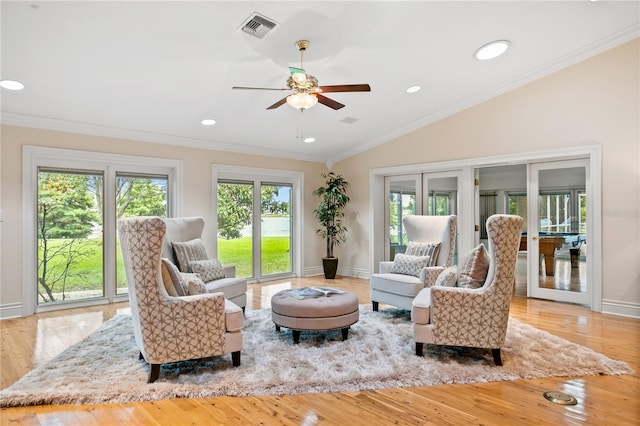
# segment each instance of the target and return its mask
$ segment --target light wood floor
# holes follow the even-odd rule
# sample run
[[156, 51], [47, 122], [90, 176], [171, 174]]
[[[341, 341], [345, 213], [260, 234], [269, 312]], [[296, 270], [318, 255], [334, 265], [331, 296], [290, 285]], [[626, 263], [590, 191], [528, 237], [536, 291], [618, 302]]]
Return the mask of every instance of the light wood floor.
[[[139, 403], [87, 406], [63, 405], [4, 409], [0, 413], [1, 424], [65, 425], [112, 425], [120, 424], [143, 425], [278, 425], [378, 425], [393, 424], [406, 425], [517, 424], [556, 425], [563, 424], [640, 425], [640, 380], [637, 374], [620, 376], [573, 377], [527, 380], [469, 385], [450, 385], [325, 394], [237, 398], [183, 399]], [[126, 303], [114, 305], [42, 314], [0, 322], [1, 340], [1, 385], [4, 389], [33, 368], [42, 364], [70, 345], [84, 338], [116, 313], [129, 311]], [[526, 288], [517, 283], [511, 311], [513, 317], [576, 343], [589, 347], [610, 357], [628, 362], [635, 371], [640, 370], [640, 355], [639, 320], [595, 313], [584, 307], [525, 298]], [[248, 308], [253, 309], [269, 306], [271, 295], [284, 288], [328, 284], [322, 277], [250, 284]], [[368, 280], [339, 277], [329, 285], [347, 289], [357, 294], [361, 303], [370, 303]], [[559, 406], [546, 401], [543, 396], [544, 391], [564, 391], [580, 400], [577, 406]]]

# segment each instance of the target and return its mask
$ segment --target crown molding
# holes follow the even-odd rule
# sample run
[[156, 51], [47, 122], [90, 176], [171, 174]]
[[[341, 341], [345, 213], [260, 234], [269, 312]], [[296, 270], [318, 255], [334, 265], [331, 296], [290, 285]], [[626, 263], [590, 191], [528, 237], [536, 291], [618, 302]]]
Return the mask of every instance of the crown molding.
[[170, 145], [203, 149], [214, 151], [221, 151], [288, 159], [323, 163], [326, 159], [302, 154], [244, 145], [240, 145], [201, 139], [126, 129], [121, 129], [112, 127], [24, 114], [8, 112], [1, 112], [0, 119], [2, 124], [24, 127], [89, 135]]
[[634, 25], [591, 44], [531, 70], [501, 84], [489, 88], [473, 96], [439, 110], [420, 119], [385, 134], [367, 143], [360, 144], [357, 148], [344, 152], [327, 160], [327, 164], [334, 164], [338, 162], [421, 128], [431, 124], [517, 88], [549, 75], [634, 39], [640, 37], [640, 23]]

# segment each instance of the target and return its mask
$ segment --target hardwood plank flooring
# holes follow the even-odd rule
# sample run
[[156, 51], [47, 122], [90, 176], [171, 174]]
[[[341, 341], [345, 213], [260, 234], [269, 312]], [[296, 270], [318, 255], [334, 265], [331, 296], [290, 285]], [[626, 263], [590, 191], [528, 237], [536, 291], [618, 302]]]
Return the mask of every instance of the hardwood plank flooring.
[[[639, 374], [621, 376], [567, 377], [477, 384], [385, 389], [376, 391], [255, 397], [223, 397], [204, 399], [179, 399], [127, 404], [38, 406], [3, 409], [0, 413], [0, 424], [49, 425], [187, 425], [381, 425], [392, 424], [407, 425], [522, 424], [543, 425], [576, 424], [611, 425], [640, 425], [640, 383]], [[4, 389], [32, 369], [46, 362], [70, 345], [84, 338], [115, 314], [129, 311], [126, 303], [38, 314], [30, 317], [1, 321], [1, 385]], [[526, 298], [523, 277], [519, 273], [510, 314], [520, 320], [576, 343], [589, 347], [610, 357], [626, 361], [636, 372], [640, 367], [640, 320], [596, 313], [580, 306]], [[361, 303], [370, 303], [368, 280], [340, 277], [329, 283], [320, 276], [251, 284], [248, 294], [248, 309], [269, 308], [271, 295], [283, 288], [319, 285], [329, 285], [347, 289], [356, 293]], [[559, 406], [546, 401], [542, 394], [546, 391], [563, 391], [574, 395], [580, 402], [575, 406]]]

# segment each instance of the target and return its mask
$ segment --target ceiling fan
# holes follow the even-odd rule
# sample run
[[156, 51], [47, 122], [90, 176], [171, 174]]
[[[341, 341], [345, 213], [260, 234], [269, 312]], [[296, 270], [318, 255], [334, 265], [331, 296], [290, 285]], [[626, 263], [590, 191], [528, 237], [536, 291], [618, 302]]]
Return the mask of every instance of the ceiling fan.
[[294, 67], [289, 67], [290, 75], [287, 81], [287, 88], [271, 88], [249, 87], [235, 86], [231, 89], [244, 90], [262, 90], [291, 91], [292, 93], [267, 108], [268, 109], [275, 109], [286, 103], [295, 108], [303, 110], [310, 108], [318, 102], [326, 106], [335, 110], [342, 109], [345, 105], [329, 98], [321, 93], [336, 92], [367, 92], [371, 91], [369, 84], [357, 84], [341, 85], [319, 86], [317, 78], [311, 75], [307, 74], [303, 67], [304, 52], [309, 45], [309, 41], [305, 40], [299, 40], [296, 43], [301, 56], [300, 68]]

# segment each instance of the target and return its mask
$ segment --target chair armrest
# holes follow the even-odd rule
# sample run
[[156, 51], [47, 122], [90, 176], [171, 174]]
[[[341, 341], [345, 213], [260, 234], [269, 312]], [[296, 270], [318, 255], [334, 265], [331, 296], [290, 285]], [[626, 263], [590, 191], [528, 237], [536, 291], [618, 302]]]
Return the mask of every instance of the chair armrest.
[[431, 292], [431, 321], [435, 324], [439, 321], [443, 321], [446, 323], [453, 322], [463, 330], [470, 325], [478, 323], [477, 310], [468, 308], [475, 306], [482, 306], [486, 301], [488, 296], [482, 288], [474, 289], [454, 287], [434, 286], [430, 288]]
[[228, 278], [232, 278], [236, 277], [236, 266], [234, 265], [226, 265], [228, 266], [223, 266], [225, 273], [225, 277]]
[[393, 264], [393, 261], [381, 261], [379, 265], [379, 273], [389, 273], [390, 270]]
[[229, 332], [236, 332], [241, 331], [244, 325], [244, 313], [241, 308], [234, 303], [229, 300], [225, 299], [225, 320], [226, 330]]

